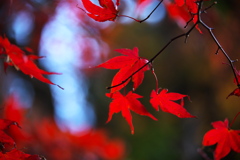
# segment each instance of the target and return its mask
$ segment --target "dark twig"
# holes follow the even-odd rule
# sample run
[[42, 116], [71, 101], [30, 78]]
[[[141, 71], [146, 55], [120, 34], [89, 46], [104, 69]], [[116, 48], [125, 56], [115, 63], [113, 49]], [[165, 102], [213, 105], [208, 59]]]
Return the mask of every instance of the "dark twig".
[[134, 20], [135, 21], [141, 23], [145, 21], [149, 18], [150, 18], [150, 17], [154, 12], [160, 5], [163, 1], [164, 0], [161, 0], [158, 4], [151, 12], [146, 18], [142, 20], [138, 20], [132, 17], [124, 15], [116, 15], [119, 17], [127, 17]]
[[[237, 86], [240, 88], [239, 80], [238, 80], [234, 67], [233, 62], [227, 53], [223, 48], [217, 39], [212, 30], [214, 29], [210, 27], [203, 22], [201, 18], [201, 14], [202, 12], [200, 11], [202, 7], [203, 1], [204, 0], [200, 0], [199, 3], [198, 17], [198, 21], [195, 23], [201, 24], [204, 28], [208, 30], [208, 31], [215, 43], [218, 47], [217, 52], [217, 54], [220, 49], [228, 61], [231, 68], [233, 72], [234, 76], [236, 80]], [[215, 1], [214, 3], [205, 9], [205, 10], [212, 7], [213, 5], [217, 4]]]
[[193, 15], [190, 20], [186, 22], [186, 26], [185, 24], [184, 28], [188, 28], [186, 27], [190, 24], [189, 23], [193, 21]]
[[214, 1], [212, 4], [204, 9], [203, 8], [203, 13], [207, 13], [205, 12], [212, 7], [217, 4], [217, 1]]
[[145, 19], [138, 21], [141, 23], [147, 20], [153, 13], [160, 5], [163, 1], [164, 0], [161, 0], [158, 4], [152, 11]]
[[203, 22], [200, 20], [199, 21], [199, 22], [203, 27], [207, 29], [212, 38], [218, 47], [218, 50], [221, 50], [223, 54], [226, 58], [227, 59], [232, 70], [235, 78], [236, 80], [237, 86], [240, 87], [239, 81], [237, 77], [236, 72], [235, 73], [233, 62], [235, 61], [231, 60], [231, 59], [227, 53], [223, 48], [212, 31], [213, 29], [208, 26]]
[[218, 55], [220, 48], [218, 47], [216, 52], [214, 53], [217, 55]]

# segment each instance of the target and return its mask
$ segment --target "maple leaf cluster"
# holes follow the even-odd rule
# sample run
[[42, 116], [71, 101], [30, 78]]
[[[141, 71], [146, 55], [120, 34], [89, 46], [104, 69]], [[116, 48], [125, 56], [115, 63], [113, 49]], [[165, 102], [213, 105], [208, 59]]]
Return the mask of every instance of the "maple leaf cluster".
[[[122, 56], [115, 57], [97, 66], [98, 67], [102, 67], [108, 69], [120, 69], [113, 78], [111, 85], [111, 92], [106, 94], [106, 96], [113, 99], [109, 107], [109, 114], [107, 122], [111, 121], [113, 114], [121, 112], [123, 117], [125, 118], [130, 127], [132, 135], [134, 133], [134, 127], [132, 121], [132, 116], [130, 110], [141, 115], [146, 115], [154, 120], [158, 120], [153, 115], [148, 112], [138, 99], [144, 97], [130, 91], [125, 95], [119, 92], [123, 88], [132, 80], [133, 84], [133, 92], [137, 89], [144, 79], [144, 72], [149, 70], [153, 67], [150, 65], [149, 60], [138, 55], [138, 48], [136, 47], [132, 49], [117, 49], [116, 51], [122, 54]], [[227, 119], [223, 122], [219, 121], [211, 123], [215, 129], [208, 131], [204, 136], [202, 144], [206, 146], [217, 144], [214, 154], [215, 160], [219, 160], [227, 155], [232, 148], [235, 152], [240, 152], [240, 131], [232, 130], [228, 128], [228, 121]], [[196, 117], [188, 113], [184, 107], [183, 109], [184, 103], [183, 98], [188, 97], [187, 95], [176, 93], [167, 93], [168, 89], [163, 89], [160, 91], [157, 86], [157, 89], [152, 91], [150, 102], [154, 109], [158, 111], [160, 106], [162, 111], [174, 114], [180, 118], [191, 118]], [[199, 10], [198, 2], [194, 0], [176, 0], [173, 2], [165, 1], [166, 8], [170, 16], [174, 19], [181, 25], [185, 25], [192, 21], [199, 32], [202, 33], [198, 26]], [[108, 20], [113, 21], [117, 16], [118, 11], [113, 8], [113, 3], [108, 1], [99, 0], [100, 5], [103, 7], [96, 17], [91, 14], [98, 14], [90, 8], [93, 8], [99, 7], [89, 2], [89, 0], [82, 0], [85, 7], [89, 13], [87, 14], [95, 20], [100, 22]], [[232, 95], [240, 96], [239, 88], [230, 93], [228, 97]], [[239, 85], [239, 72], [235, 71], [237, 76], [234, 80], [235, 84]], [[144, 3], [148, 4], [151, 0], [139, 0], [138, 4]], [[177, 100], [180, 100], [180, 104], [176, 103]], [[85, 4], [89, 3], [89, 5]]]
[[198, 26], [197, 24], [198, 20], [198, 9], [199, 11], [198, 5], [198, 1], [196, 0], [175, 0], [173, 3], [168, 1], [165, 2], [165, 5], [168, 12], [169, 16], [177, 22], [180, 26], [184, 26], [191, 21], [195, 24], [196, 24], [196, 28], [201, 34], [202, 32]]
[[5, 160], [44, 160], [45, 158], [38, 155], [31, 155], [23, 152], [17, 149], [16, 148], [16, 144], [14, 140], [7, 132], [9, 128], [13, 125], [14, 125], [20, 128], [19, 124], [17, 122], [6, 119], [0, 119], [0, 151], [0, 159]]
[[[138, 48], [136, 47], [132, 49], [117, 49], [116, 51], [122, 54], [122, 56], [115, 57], [97, 66], [98, 67], [102, 67], [108, 69], [120, 69], [113, 78], [110, 89], [110, 93], [107, 93], [106, 96], [113, 99], [109, 107], [109, 114], [107, 122], [111, 121], [113, 114], [121, 112], [122, 115], [126, 120], [130, 127], [132, 135], [134, 132], [134, 127], [132, 121], [132, 116], [130, 110], [138, 114], [150, 117], [154, 120], [157, 120], [152, 114], [148, 112], [138, 99], [144, 97], [135, 93], [134, 93], [139, 86], [143, 81], [145, 71], [151, 70], [155, 74], [152, 68], [152, 64], [149, 60], [138, 55]], [[207, 146], [217, 144], [214, 153], [215, 160], [219, 160], [226, 156], [231, 150], [240, 153], [240, 130], [233, 130], [228, 127], [228, 118], [224, 122], [218, 121], [212, 123], [213, 127], [216, 128], [207, 132], [204, 137], [202, 142], [203, 146]], [[172, 2], [165, 0], [164, 3], [170, 17], [177, 21], [178, 24], [186, 27], [190, 22], [194, 22], [194, 26], [201, 34], [202, 32], [198, 25], [200, 23], [213, 35], [210, 28], [203, 24], [200, 18], [200, 14], [202, 13], [200, 3], [206, 0], [173, 0]], [[157, 89], [152, 91], [150, 102], [152, 106], [155, 110], [159, 111], [159, 107], [163, 111], [173, 114], [180, 118], [194, 118], [195, 116], [191, 115], [184, 107], [184, 98], [189, 98], [189, 96], [177, 93], [168, 93], [168, 89], [159, 89], [157, 84]], [[114, 21], [118, 15], [117, 7], [119, 3], [118, 1], [114, 8], [114, 3], [109, 0], [99, 0], [100, 7], [94, 4], [89, 0], [82, 0], [84, 6], [89, 17], [97, 21], [102, 22], [109, 20], [110, 21]], [[240, 96], [239, 82], [240, 80], [240, 72], [235, 69], [235, 75], [234, 83], [239, 87], [229, 94], [227, 98], [232, 95]], [[152, 1], [150, 0], [138, 0], [137, 5], [142, 9]], [[133, 84], [133, 89], [127, 93], [124, 89], [124, 95], [120, 91], [127, 86], [131, 80]], [[143, 22], [133, 18], [131, 18], [139, 22]], [[220, 50], [221, 46], [216, 42]], [[180, 103], [175, 102], [180, 100]], [[213, 39], [217, 39], [214, 36]]]
[[[0, 119], [0, 159], [36, 160], [45, 158], [38, 155], [30, 155], [18, 149], [17, 145], [27, 146], [28, 140], [35, 142], [31, 147], [42, 145], [45, 151], [49, 152], [48, 156], [52, 159], [75, 159], [76, 153], [71, 150], [81, 151], [80, 156], [84, 159], [88, 159], [88, 155], [94, 155], [102, 159], [119, 159], [123, 157], [124, 151], [124, 145], [121, 141], [109, 139], [104, 131], [89, 132], [79, 136], [60, 131], [55, 122], [51, 119], [44, 119], [41, 124], [32, 123], [28, 124], [23, 120], [22, 111], [16, 111], [10, 110], [11, 114], [5, 114], [7, 119]], [[113, 78], [110, 89], [110, 93], [106, 93], [107, 97], [113, 99], [109, 106], [109, 111], [107, 123], [111, 121], [113, 115], [120, 112], [130, 126], [131, 133], [134, 134], [134, 124], [133, 126], [131, 111], [143, 116], [147, 116], [154, 120], [157, 120], [144, 106], [139, 99], [144, 97], [134, 92], [143, 83], [145, 72], [151, 70], [155, 77], [156, 76], [153, 70], [152, 61], [139, 56], [137, 46], [132, 49], [116, 49], [121, 55], [113, 58], [95, 67], [102, 67], [108, 69], [120, 69]], [[28, 48], [22, 49], [15, 45], [10, 43], [6, 37], [0, 37], [0, 55], [5, 56], [4, 67], [5, 72], [8, 66], [12, 66], [21, 71], [25, 74], [35, 78], [45, 83], [56, 85], [42, 75], [59, 74], [55, 72], [48, 72], [38, 68], [34, 61], [44, 57], [28, 54], [33, 52]], [[230, 129], [228, 119], [224, 121], [217, 121], [212, 123], [213, 129], [207, 132], [203, 138], [202, 145], [207, 146], [216, 145], [214, 152], [214, 159], [219, 160], [226, 156], [231, 150], [240, 153], [240, 130], [234, 130]], [[170, 113], [180, 118], [196, 118], [192, 115], [184, 108], [184, 98], [190, 99], [188, 95], [178, 93], [170, 92], [166, 89], [159, 88], [157, 82], [156, 89], [151, 92], [149, 102], [156, 111], [160, 109], [164, 112]], [[165, 0], [164, 3], [169, 15], [181, 25], [185, 25], [190, 22], [194, 22], [194, 26], [201, 34], [201, 31], [198, 26], [200, 17], [199, 0], [175, 0], [172, 2]], [[114, 3], [112, 0], [98, 0], [100, 6], [96, 5], [89, 0], [81, 0], [85, 10], [81, 8], [88, 16], [96, 21], [102, 22], [109, 21], [115, 21], [116, 18], [123, 15], [119, 15], [118, 7], [120, 4], [119, 0]], [[229, 94], [227, 98], [232, 95], [240, 96], [239, 82], [240, 78], [240, 72], [235, 70], [236, 76], [234, 83], [239, 87]], [[30, 129], [32, 134], [24, 131], [19, 133], [20, 121], [25, 126], [37, 126]], [[9, 110], [16, 105], [13, 96], [9, 100], [7, 108]], [[128, 93], [125, 88], [130, 82], [134, 83], [132, 88]], [[152, 0], [139, 0], [138, 4], [143, 3], [148, 4]], [[12, 120], [13, 116], [19, 120]], [[138, 22], [142, 21], [131, 18]]]
[[[27, 55], [25, 51], [21, 49], [17, 46], [9, 42], [8, 38], [0, 36], [0, 55], [4, 55], [5, 56], [4, 67], [5, 73], [8, 66], [13, 66], [18, 70], [22, 71], [24, 74], [29, 75], [32, 79], [33, 77], [45, 83], [56, 85], [48, 79], [43, 76], [43, 75], [47, 75], [58, 74], [60, 73], [52, 72], [48, 72], [41, 69], [34, 63], [34, 60], [36, 60], [44, 57], [42, 57], [34, 55], [33, 54]], [[25, 48], [26, 51], [32, 52], [30, 48]]]
[[[135, 91], [143, 81], [144, 77], [144, 72], [149, 70], [153, 67], [149, 65], [149, 60], [145, 58], [139, 56], [137, 46], [132, 49], [116, 49], [116, 51], [122, 54], [122, 56], [118, 56], [111, 59], [95, 67], [102, 67], [108, 69], [120, 69], [113, 78], [111, 85], [113, 86], [111, 89], [110, 93], [107, 93], [106, 96], [113, 99], [109, 107], [109, 114], [107, 122], [111, 121], [113, 114], [121, 112], [123, 117], [125, 118], [130, 127], [132, 135], [134, 132], [134, 127], [132, 122], [132, 118], [130, 110], [138, 114], [150, 117], [154, 120], [158, 120], [152, 114], [148, 112], [144, 106], [138, 99], [144, 97], [130, 91], [125, 95], [124, 95], [119, 91], [131, 81], [133, 82], [133, 91]], [[163, 89], [159, 94], [160, 89], [152, 90], [150, 102], [155, 110], [159, 110], [158, 106], [160, 106], [161, 110], [175, 115], [181, 118], [192, 118], [194, 117], [183, 108], [184, 104], [182, 99], [189, 96], [176, 93], [167, 93], [167, 89]], [[180, 104], [176, 103], [177, 100], [180, 100], [182, 102]]]
[[[164, 1], [164, 3], [168, 12], [170, 16], [171, 17], [177, 21], [180, 25], [187, 25], [185, 24], [191, 21], [196, 24], [196, 29], [201, 33], [202, 33], [197, 24], [198, 18], [198, 1], [194, 0], [175, 0], [174, 3], [168, 1]], [[116, 5], [112, 0], [98, 0], [100, 6], [97, 5], [93, 3], [89, 0], [82, 0], [83, 5], [86, 10], [79, 8], [82, 10], [90, 17], [96, 21], [102, 22], [109, 21], [115, 21], [116, 17], [117, 17], [121, 16], [130, 18], [136, 21], [141, 23], [142, 21], [136, 19], [128, 16], [122, 15], [118, 15], [118, 12], [119, 0], [116, 1]], [[150, 0], [138, 0], [137, 2], [137, 6], [141, 7], [141, 10], [152, 1]]]
[[[3, 160], [42, 160], [46, 159], [55, 160], [87, 159], [103, 159], [110, 160], [123, 159], [125, 152], [125, 146], [124, 142], [120, 139], [114, 138], [109, 138], [108, 134], [105, 130], [101, 129], [91, 129], [82, 133], [74, 134], [67, 132], [61, 131], [52, 118], [45, 118], [41, 119], [41, 123], [39, 123], [39, 120], [31, 119], [31, 121], [27, 118], [25, 118], [28, 111], [20, 107], [19, 101], [15, 95], [10, 95], [6, 100], [4, 106], [4, 119], [0, 119], [0, 148], [1, 146], [0, 159]], [[37, 155], [32, 155], [24, 153], [23, 149], [32, 152], [38, 152], [42, 154], [44, 153], [44, 157]], [[21, 123], [21, 127], [20, 129], [19, 123]]]

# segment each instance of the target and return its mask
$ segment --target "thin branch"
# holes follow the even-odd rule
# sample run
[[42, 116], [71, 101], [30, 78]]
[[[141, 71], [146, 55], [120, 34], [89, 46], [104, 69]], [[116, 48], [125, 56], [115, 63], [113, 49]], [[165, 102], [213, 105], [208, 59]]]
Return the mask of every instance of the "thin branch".
[[214, 1], [212, 4], [204, 9], [203, 8], [203, 13], [207, 13], [205, 12], [212, 7], [217, 4], [217, 1]]
[[193, 21], [193, 15], [190, 20], [187, 21], [185, 26], [183, 27], [186, 28], [188, 28], [186, 27], [190, 24], [189, 23]]
[[[205, 29], [207, 29], [212, 38], [218, 47], [217, 52], [217, 54], [219, 50], [221, 50], [223, 54], [226, 58], [228, 61], [231, 68], [233, 72], [234, 76], [235, 77], [238, 88], [240, 88], [239, 79], [238, 81], [237, 75], [235, 71], [233, 63], [235, 61], [231, 60], [231, 59], [227, 53], [223, 48], [212, 31], [214, 29], [210, 27], [204, 23], [201, 19], [201, 13], [204, 13], [199, 10], [202, 8], [203, 0], [200, 0], [199, 3], [198, 17], [198, 21], [195, 23], [198, 23], [202, 25]], [[210, 8], [214, 5], [218, 3], [215, 2], [207, 8], [205, 10]]]
[[218, 47], [216, 52], [214, 53], [217, 55], [218, 55], [220, 48]]
[[227, 53], [223, 48], [212, 31], [212, 28], [211, 28], [205, 24], [205, 23], [200, 20], [199, 21], [199, 22], [203, 27], [207, 29], [212, 38], [218, 47], [218, 50], [221, 50], [223, 54], [226, 58], [227, 59], [232, 70], [235, 78], [236, 80], [237, 86], [240, 87], [239, 81], [237, 77], [237, 75], [235, 71], [233, 63], [235, 61], [231, 60], [231, 59]]
[[238, 112], [235, 116], [233, 120], [231, 122], [229, 126], [230, 129], [231, 127], [235, 121], [236, 119], [240, 114], [240, 112]]
[[145, 19], [138, 21], [141, 23], [147, 20], [153, 13], [160, 5], [163, 1], [164, 0], [161, 0], [158, 4], [152, 11]]
[[116, 15], [119, 17], [126, 17], [132, 19], [137, 22], [141, 23], [145, 21], [149, 18], [150, 18], [150, 17], [154, 12], [160, 5], [163, 1], [164, 0], [161, 0], [158, 4], [151, 12], [145, 19], [141, 20], [136, 19], [132, 17], [125, 15]]

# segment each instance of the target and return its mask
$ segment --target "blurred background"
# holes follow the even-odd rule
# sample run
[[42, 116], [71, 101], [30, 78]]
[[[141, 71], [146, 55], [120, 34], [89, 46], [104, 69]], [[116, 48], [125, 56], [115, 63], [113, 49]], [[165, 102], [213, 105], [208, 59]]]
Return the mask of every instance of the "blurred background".
[[[166, 88], [171, 92], [176, 92], [190, 96], [191, 101], [185, 100], [185, 108], [192, 114], [198, 117], [197, 119], [180, 119], [173, 115], [161, 111], [157, 112], [152, 108], [149, 102], [151, 92], [155, 87], [155, 80], [150, 71], [145, 72], [145, 78], [141, 86], [136, 90], [137, 94], [144, 96], [140, 101], [159, 121], [154, 121], [149, 118], [132, 113], [135, 130], [135, 134], [131, 135], [129, 126], [121, 114], [114, 114], [113, 119], [106, 124], [110, 100], [105, 94], [109, 92], [106, 87], [110, 86], [113, 77], [117, 71], [93, 67], [111, 58], [120, 55], [113, 49], [138, 47], [140, 56], [150, 59], [172, 38], [187, 31], [191, 27], [183, 28], [184, 24], [177, 22], [170, 18], [164, 5], [161, 5], [145, 23], [138, 23], [126, 17], [117, 17], [116, 22], [97, 22], [88, 17], [79, 7], [83, 7], [80, 0], [0, 0], [0, 34], [7, 37], [13, 43], [20, 47], [30, 47], [36, 55], [46, 57], [36, 61], [38, 67], [51, 72], [63, 73], [60, 75], [52, 75], [47, 77], [54, 83], [64, 88], [63, 90], [54, 85], [48, 85], [26, 75], [12, 67], [8, 67], [7, 72], [4, 73], [3, 58], [0, 62], [0, 93], [1, 117], [11, 119], [19, 122], [22, 130], [13, 132], [18, 148], [27, 153], [42, 155], [50, 160], [170, 160], [199, 160], [203, 159], [198, 150], [202, 148], [201, 144], [203, 136], [208, 130], [212, 129], [211, 122], [222, 120], [228, 118], [230, 122], [239, 111], [240, 98], [233, 96], [225, 99], [236, 87], [233, 81], [233, 74], [226, 60], [222, 53], [216, 54], [217, 47], [206, 30], [200, 27], [204, 33], [200, 34], [197, 30], [192, 31], [186, 43], [184, 38], [175, 41], [154, 61], [153, 65], [159, 81], [159, 87]], [[240, 37], [239, 1], [221, 1], [203, 14], [203, 19], [209, 26], [214, 28], [214, 32], [222, 46], [233, 60], [239, 59], [238, 49]], [[121, 0], [119, 8], [120, 13], [139, 19], [144, 19], [159, 2], [154, 0], [139, 7], [139, 1], [129, 0]], [[231, 152], [224, 160], [235, 160], [240, 159], [239, 153]], [[232, 129], [239, 129], [240, 123], [240, 117], [233, 124]], [[213, 147], [203, 148], [211, 159]], [[240, 69], [239, 63], [235, 62], [236, 69]], [[213, 2], [207, 2], [206, 7]], [[98, 5], [97, 0], [92, 1]]]

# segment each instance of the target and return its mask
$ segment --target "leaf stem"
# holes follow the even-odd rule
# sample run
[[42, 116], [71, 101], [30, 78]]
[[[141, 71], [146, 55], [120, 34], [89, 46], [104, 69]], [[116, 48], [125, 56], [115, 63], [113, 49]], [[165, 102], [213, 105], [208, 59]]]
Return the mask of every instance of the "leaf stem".
[[117, 15], [118, 17], [122, 16], [120, 17], [126, 17], [132, 19], [137, 22], [141, 23], [140, 20], [138, 20], [132, 17], [125, 15]]
[[158, 87], [159, 89], [158, 83], [158, 79], [153, 67], [152, 66], [151, 64], [151, 68], [152, 74], [153, 74], [156, 81], [156, 92], [158, 92]]
[[233, 120], [231, 122], [229, 126], [230, 129], [231, 127], [235, 121], [236, 119], [240, 114], [240, 112], [238, 112], [235, 116]]

